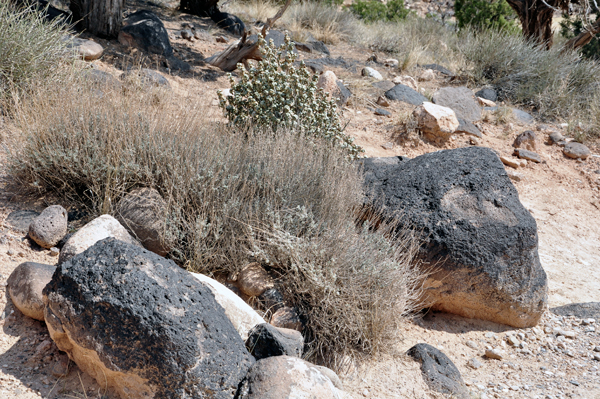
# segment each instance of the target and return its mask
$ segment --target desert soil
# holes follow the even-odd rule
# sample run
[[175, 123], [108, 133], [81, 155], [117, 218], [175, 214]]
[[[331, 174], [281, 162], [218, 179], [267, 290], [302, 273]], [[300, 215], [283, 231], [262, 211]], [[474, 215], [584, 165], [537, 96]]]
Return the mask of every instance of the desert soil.
[[[517, 398], [600, 398], [600, 361], [593, 360], [594, 348], [600, 346], [600, 319], [592, 323], [570, 317], [559, 317], [548, 311], [536, 328], [520, 330], [497, 324], [434, 312], [419, 316], [405, 324], [399, 333], [396, 354], [359, 363], [341, 365], [340, 374], [347, 390], [357, 398], [433, 398], [441, 396], [430, 391], [421, 377], [419, 366], [402, 354], [413, 345], [422, 341], [436, 346], [449, 356], [461, 372], [474, 397]], [[537, 152], [544, 158], [541, 164], [531, 163], [517, 170], [522, 180], [514, 182], [522, 202], [538, 223], [540, 260], [549, 278], [549, 308], [571, 303], [600, 302], [600, 159], [598, 148], [592, 143], [593, 156], [584, 162], [565, 158], [560, 147], [545, 144], [548, 132], [537, 125], [520, 125], [514, 121], [510, 124], [479, 123], [483, 138], [458, 135], [443, 148], [455, 148], [473, 145], [490, 147], [502, 155], [511, 155], [513, 138], [526, 129], [535, 130], [539, 140]], [[54, 202], [47, 198], [33, 200], [15, 195], [3, 156], [0, 160], [0, 398], [106, 398], [104, 388], [78, 369], [50, 340], [44, 323], [27, 318], [14, 307], [5, 289], [8, 276], [21, 263], [27, 261], [56, 264], [57, 259], [28, 239], [25, 230], [16, 228], [5, 220], [15, 210], [40, 210]], [[215, 40], [216, 35], [228, 38], [230, 43], [235, 39], [220, 31], [207, 19], [179, 15], [174, 12], [147, 6], [163, 17], [178, 57], [192, 64], [191, 72], [171, 75], [161, 64], [160, 57], [147, 57], [136, 50], [125, 48], [117, 42], [93, 38], [105, 47], [105, 56], [89, 65], [117, 76], [132, 65], [156, 68], [167, 76], [172, 88], [181, 98], [182, 107], [197, 103], [208, 104], [219, 114], [216, 90], [230, 87], [226, 75], [201, 60], [228, 46]], [[352, 65], [348, 68], [331, 68], [353, 91], [351, 102], [342, 111], [348, 125], [346, 132], [365, 148], [367, 156], [384, 157], [402, 155], [412, 157], [442, 149], [426, 143], [403, 127], [410, 109], [397, 103], [390, 106], [391, 118], [374, 115], [375, 101], [384, 91], [371, 86], [372, 82], [360, 77], [360, 70], [366, 63], [370, 50], [340, 44], [330, 47], [332, 58], [342, 57]], [[190, 22], [210, 32], [205, 41], [188, 42], [178, 37], [182, 22]], [[418, 84], [427, 91], [450, 84], [444, 77], [439, 76], [434, 80]], [[483, 357], [486, 348], [499, 348], [505, 355], [500, 361]], [[386, 79], [392, 79], [398, 72], [375, 64]], [[517, 337], [521, 347], [512, 347], [506, 342], [509, 335]], [[302, 59], [319, 58], [318, 54], [299, 53]], [[415, 68], [405, 73], [417, 78], [422, 70]], [[566, 338], [561, 332], [574, 332], [574, 338]], [[559, 125], [546, 124], [568, 135]], [[4, 136], [11, 133], [0, 121]], [[377, 54], [379, 59], [389, 58], [383, 54]]]

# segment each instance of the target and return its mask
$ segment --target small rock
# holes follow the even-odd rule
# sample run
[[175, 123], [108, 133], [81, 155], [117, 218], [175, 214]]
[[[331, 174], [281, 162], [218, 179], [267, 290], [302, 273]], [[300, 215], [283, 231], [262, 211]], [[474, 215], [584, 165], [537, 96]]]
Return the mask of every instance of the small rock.
[[520, 158], [532, 161], [533, 162], [540, 163], [542, 160], [539, 154], [538, 154], [534, 152], [519, 148], [514, 149], [514, 155], [518, 156]]
[[9, 256], [13, 256], [15, 255], [15, 251], [11, 249], [7, 250], [7, 255]]
[[60, 378], [65, 377], [68, 375], [69, 371], [69, 366], [70, 362], [68, 356], [61, 354], [54, 365], [52, 367], [51, 372], [54, 377]]
[[504, 357], [501, 351], [497, 349], [486, 349], [485, 354], [486, 357], [491, 359], [502, 360]]
[[532, 151], [537, 151], [537, 141], [536, 143], [537, 138], [534, 132], [530, 130], [527, 130], [518, 135], [512, 145], [515, 148], [521, 148]]
[[241, 270], [238, 276], [237, 283], [238, 286], [243, 293], [249, 296], [259, 296], [265, 292], [266, 290], [274, 287], [274, 283], [269, 275], [262, 267], [259, 263], [255, 262], [247, 265]]
[[74, 39], [69, 39], [67, 47], [71, 49], [85, 60], [88, 61], [96, 60], [102, 56], [104, 49], [101, 45], [93, 41], [84, 39], [76, 38], [72, 38]]
[[511, 167], [516, 169], [517, 168], [520, 166], [520, 163], [515, 159], [511, 157], [511, 158], [505, 156], [501, 156], [500, 159], [502, 162], [504, 164]]
[[185, 29], [181, 31], [180, 34], [183, 39], [191, 41], [194, 40], [194, 36], [192, 31], [188, 29]]
[[301, 334], [297, 330], [293, 330], [282, 328], [278, 328], [267, 323], [263, 323], [256, 326], [250, 330], [248, 338], [245, 343], [246, 347], [251, 354], [258, 360], [269, 357], [276, 356], [282, 356], [284, 355], [298, 357], [302, 356], [302, 350], [304, 342]]
[[407, 86], [413, 90], [417, 90], [418, 86], [416, 80], [412, 77], [408, 75], [404, 75], [402, 76], [396, 77], [392, 79], [392, 82], [397, 85], [400, 84]]
[[564, 140], [564, 136], [559, 132], [558, 131], [554, 131], [549, 135], [549, 139], [552, 144], [556, 144]]
[[228, 39], [225, 37], [221, 35], [217, 35], [219, 36], [216, 36], [215, 40], [217, 41], [215, 42], [222, 43], [228, 43]]
[[370, 77], [375, 79], [378, 80], [383, 80], [383, 76], [378, 71], [373, 68], [369, 67], [365, 67], [362, 71], [362, 76]]
[[514, 117], [521, 123], [525, 124], [529, 124], [534, 122], [534, 118], [528, 113], [518, 109], [514, 108], [512, 108], [512, 112]]
[[480, 104], [481, 105], [485, 107], [495, 107], [498, 105], [494, 102], [480, 97], [477, 97], [477, 99]]
[[574, 142], [570, 142], [565, 145], [563, 149], [564, 155], [570, 158], [576, 159], [580, 159], [584, 160], [588, 158], [591, 153], [588, 147], [580, 143]]
[[387, 149], [385, 150], [390, 150], [394, 148], [394, 144], [392, 142], [388, 142], [383, 145], [382, 144], [382, 148]]
[[495, 90], [490, 88], [484, 88], [475, 93], [477, 97], [481, 98], [494, 102], [498, 100], [497, 94]]
[[398, 67], [399, 63], [400, 62], [396, 59], [390, 58], [391, 59], [386, 59], [384, 62], [384, 66], [394, 68]]
[[509, 336], [507, 339], [507, 342], [512, 346], [519, 346], [520, 342], [517, 338], [513, 336]]
[[391, 112], [381, 108], [378, 108], [374, 110], [375, 115], [391, 117], [392, 113]]
[[54, 247], [50, 248], [50, 255], [53, 256], [59, 256], [60, 252], [60, 251], [57, 247]]
[[297, 312], [294, 308], [288, 307], [282, 307], [275, 312], [271, 318], [270, 324], [276, 327], [291, 329], [299, 331], [302, 331], [303, 326], [300, 318]]
[[378, 81], [374, 82], [371, 84], [372, 86], [382, 90], [385, 91], [392, 89], [395, 85], [392, 81], [388, 80], [380, 80], [382, 81]]
[[483, 365], [479, 360], [475, 358], [471, 358], [467, 363], [468, 366], [476, 370], [482, 367]]
[[419, 77], [419, 81], [431, 81], [435, 79], [436, 77], [435, 72], [431, 69], [426, 69], [421, 73]]
[[582, 322], [583, 325], [589, 325], [594, 324], [596, 320], [593, 318], [585, 318], [587, 319], [583, 319]]
[[39, 245], [44, 248], [49, 249], [53, 247], [66, 235], [67, 231], [68, 213], [61, 205], [53, 205], [43, 210], [41, 214], [34, 219], [29, 227], [29, 237]]
[[389, 107], [390, 105], [389, 101], [383, 96], [381, 96], [377, 99], [376, 103], [381, 106], [385, 107]]
[[600, 346], [596, 346], [595, 348], [594, 346], [594, 351], [596, 352], [600, 352]]
[[417, 119], [419, 128], [427, 138], [437, 143], [441, 143], [448, 140], [451, 135], [455, 132], [459, 125], [459, 123], [453, 110], [447, 107], [445, 107], [428, 102], [425, 102], [415, 109], [413, 113]]
[[466, 342], [465, 345], [471, 348], [476, 350], [478, 349], [478, 345], [473, 341], [470, 340]]
[[14, 304], [23, 314], [34, 319], [44, 321], [44, 307], [42, 291], [51, 280], [56, 267], [54, 266], [31, 262], [26, 262], [21, 264], [12, 272], [7, 281], [7, 290]]

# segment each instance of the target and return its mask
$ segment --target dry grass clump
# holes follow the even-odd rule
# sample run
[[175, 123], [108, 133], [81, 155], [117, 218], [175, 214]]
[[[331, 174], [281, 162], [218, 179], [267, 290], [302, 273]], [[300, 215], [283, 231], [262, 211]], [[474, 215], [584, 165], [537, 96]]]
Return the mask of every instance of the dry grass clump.
[[36, 82], [51, 79], [56, 76], [64, 60], [72, 59], [66, 48], [66, 42], [60, 39], [66, 34], [66, 29], [59, 21], [47, 22], [42, 11], [36, 11], [31, 8], [18, 8], [8, 1], [0, 1], [0, 100], [6, 100], [11, 96], [16, 96]]
[[[310, 33], [315, 39], [330, 44], [335, 44], [341, 41], [347, 40], [355, 34], [356, 28], [361, 22], [350, 12], [339, 7], [312, 1], [301, 1], [290, 6], [277, 24], [286, 28], [301, 36], [306, 33]], [[279, 8], [276, 1], [248, 0], [250, 1], [234, 1], [226, 5], [226, 10], [239, 16], [247, 22], [265, 21], [276, 14]]]
[[22, 104], [16, 119], [24, 137], [14, 138], [9, 156], [11, 172], [25, 188], [38, 193], [51, 192], [63, 198], [86, 203], [95, 215], [113, 212], [117, 201], [133, 187], [155, 187], [167, 201], [169, 209], [165, 216], [168, 236], [178, 242], [170, 256], [188, 269], [209, 274], [216, 273], [234, 274], [249, 262], [258, 261], [274, 275], [287, 303], [298, 308], [306, 323], [304, 334], [308, 342], [308, 357], [328, 363], [339, 354], [355, 351], [366, 353], [385, 351], [387, 339], [394, 336], [398, 322], [415, 305], [419, 275], [410, 265], [415, 245], [412, 235], [398, 236], [391, 233], [393, 226], [373, 232], [366, 227], [356, 230], [355, 210], [362, 204], [361, 176], [357, 166], [347, 161], [344, 153], [326, 141], [310, 146], [293, 131], [254, 130], [243, 134], [211, 121], [208, 109], [181, 109], [170, 92], [138, 89], [130, 95], [104, 90], [102, 97], [77, 78], [52, 91], [38, 93]]

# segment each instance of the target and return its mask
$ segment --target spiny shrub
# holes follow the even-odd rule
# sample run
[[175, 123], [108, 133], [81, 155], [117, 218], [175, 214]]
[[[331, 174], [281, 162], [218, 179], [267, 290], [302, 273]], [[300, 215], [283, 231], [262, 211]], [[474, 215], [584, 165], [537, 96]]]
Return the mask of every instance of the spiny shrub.
[[28, 7], [18, 9], [9, 1], [3, 0], [0, 3], [0, 100], [14, 90], [23, 90], [28, 88], [31, 84], [47, 80], [56, 74], [60, 67], [61, 61], [65, 59], [68, 54], [66, 50], [66, 42], [61, 39], [67, 33], [65, 28], [60, 21], [47, 22], [43, 11]]
[[351, 5], [351, 9], [358, 17], [366, 22], [385, 21], [392, 21], [397, 22], [405, 19], [411, 12], [404, 6], [404, 0], [390, 0], [385, 4], [376, 0], [371, 0], [365, 1], [359, 0]]
[[455, 16], [457, 20], [459, 29], [470, 26], [480, 31], [489, 29], [503, 31], [509, 33], [515, 33], [519, 31], [519, 28], [515, 21], [516, 16], [513, 10], [505, 0], [456, 0], [455, 5]]
[[324, 92], [317, 88], [317, 76], [311, 74], [303, 64], [298, 68], [293, 65], [297, 55], [293, 52], [294, 46], [290, 39], [286, 36], [286, 44], [278, 49], [271, 43], [267, 44], [263, 37], [258, 37], [263, 59], [254, 67], [246, 68], [239, 63], [239, 68], [243, 71], [239, 82], [235, 82], [234, 78], [230, 75], [231, 88], [230, 95], [226, 97], [219, 91], [220, 105], [231, 124], [238, 127], [251, 126], [270, 129], [276, 132], [282, 129], [293, 130], [310, 140], [315, 137], [327, 139], [346, 151], [351, 159], [358, 157], [363, 150], [353, 142], [353, 138], [344, 134], [335, 103], [327, 98]]
[[65, 200], [87, 204], [92, 215], [115, 212], [115, 205], [131, 188], [150, 187], [157, 189], [168, 203], [168, 209], [162, 216], [175, 246], [169, 256], [190, 270], [211, 275], [235, 276], [249, 262], [259, 262], [272, 273], [287, 305], [296, 307], [305, 322], [304, 335], [308, 346], [307, 357], [320, 362], [334, 361], [339, 354], [385, 352], [405, 315], [416, 305], [418, 274], [411, 265], [415, 241], [409, 234], [396, 234], [392, 228], [374, 231], [356, 228], [356, 212], [363, 204], [362, 177], [357, 162], [348, 162], [346, 153], [326, 139], [315, 137], [311, 147], [296, 132], [281, 129], [275, 134], [269, 129], [254, 129], [251, 134], [214, 122], [208, 109], [196, 104], [182, 111], [179, 98], [171, 92], [117, 91], [103, 86], [104, 97], [98, 96], [82, 82], [75, 81], [50, 91], [41, 91], [24, 99], [15, 122], [23, 136], [14, 135], [9, 146], [10, 173], [20, 182], [20, 187], [42, 195], [54, 194]]

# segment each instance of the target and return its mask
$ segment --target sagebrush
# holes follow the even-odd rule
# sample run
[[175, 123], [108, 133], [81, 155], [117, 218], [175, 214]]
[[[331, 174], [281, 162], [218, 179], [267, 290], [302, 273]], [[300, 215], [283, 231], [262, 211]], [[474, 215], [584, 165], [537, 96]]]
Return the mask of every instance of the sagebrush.
[[249, 262], [259, 262], [273, 274], [288, 304], [297, 307], [306, 323], [307, 357], [319, 362], [328, 362], [345, 353], [386, 351], [387, 338], [393, 338], [403, 317], [415, 305], [419, 275], [410, 265], [416, 242], [410, 234], [394, 233], [393, 226], [373, 232], [366, 226], [356, 229], [356, 213], [363, 201], [359, 166], [348, 161], [345, 153], [326, 139], [315, 137], [311, 147], [295, 132], [282, 129], [275, 136], [271, 130], [251, 129], [238, 130], [212, 121], [210, 109], [195, 106], [182, 110], [176, 97], [169, 92], [131, 88], [122, 93], [103, 88], [104, 96], [93, 95], [99, 87], [89, 87], [78, 78], [50, 92], [44, 91], [31, 96], [21, 105], [17, 120], [22, 136], [14, 135], [8, 156], [11, 174], [18, 180], [21, 188], [37, 194], [52, 194], [66, 201], [87, 204], [93, 216], [114, 211], [115, 205], [125, 193], [136, 187], [155, 187], [168, 202], [168, 211], [163, 215], [168, 237], [177, 243], [169, 257], [191, 270], [212, 275], [234, 275]]

